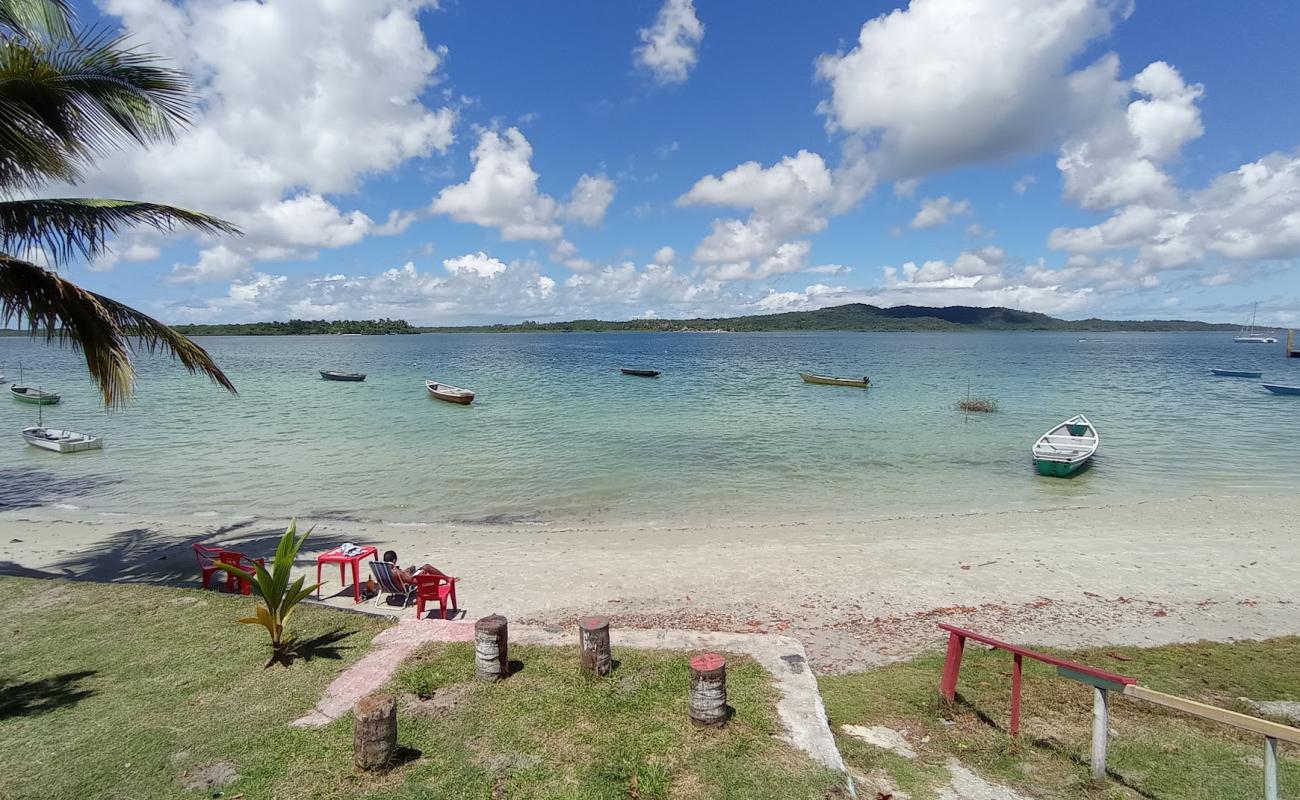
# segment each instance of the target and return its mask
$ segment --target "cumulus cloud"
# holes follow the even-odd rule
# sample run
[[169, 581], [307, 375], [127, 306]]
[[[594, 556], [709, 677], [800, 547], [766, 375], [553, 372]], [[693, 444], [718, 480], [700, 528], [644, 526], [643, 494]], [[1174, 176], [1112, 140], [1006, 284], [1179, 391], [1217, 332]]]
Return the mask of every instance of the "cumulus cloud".
[[919, 210], [908, 226], [913, 229], [928, 229], [945, 225], [954, 217], [972, 214], [970, 202], [966, 200], [953, 201], [950, 197], [945, 195], [936, 199], [930, 198], [923, 199]]
[[1038, 178], [1032, 174], [1025, 174], [1015, 181], [1012, 186], [1013, 192], [1019, 195], [1024, 194], [1034, 185], [1038, 182]]
[[830, 84], [831, 96], [819, 106], [833, 129], [878, 136], [880, 145], [875, 159], [884, 178], [910, 178], [964, 165], [1037, 150], [1052, 140], [1070, 108], [1069, 78], [1072, 61], [1092, 41], [1108, 33], [1118, 17], [1127, 14], [1128, 4], [1119, 0], [913, 0], [908, 6], [868, 21], [861, 27], [856, 46], [846, 53], [826, 54], [817, 59], [817, 76]]
[[638, 30], [642, 45], [634, 50], [634, 62], [649, 71], [659, 83], [667, 85], [684, 83], [698, 58], [698, 47], [704, 36], [704, 27], [697, 17], [693, 0], [665, 0], [652, 26]]
[[614, 181], [604, 176], [593, 176], [583, 174], [571, 193], [568, 201], [561, 210], [561, 217], [589, 226], [598, 226], [603, 222], [606, 212], [615, 197], [615, 186]]
[[[249, 260], [307, 249], [344, 246], [380, 230], [364, 213], [339, 209], [325, 196], [355, 191], [366, 176], [385, 172], [405, 162], [443, 152], [452, 144], [457, 113], [454, 107], [428, 108], [421, 99], [438, 81], [446, 50], [427, 44], [417, 16], [432, 0], [379, 0], [363, 3], [315, 3], [308, 0], [220, 3], [197, 0], [103, 0], [102, 12], [118, 19], [129, 36], [193, 75], [200, 100], [196, 121], [173, 142], [123, 153], [101, 163], [78, 191], [104, 196], [144, 198], [203, 210], [231, 219], [249, 232], [245, 239], [223, 242], [224, 251], [209, 255], [206, 264], [232, 263], [232, 251]], [[178, 279], [229, 273], [228, 269], [206, 270], [197, 265]]]

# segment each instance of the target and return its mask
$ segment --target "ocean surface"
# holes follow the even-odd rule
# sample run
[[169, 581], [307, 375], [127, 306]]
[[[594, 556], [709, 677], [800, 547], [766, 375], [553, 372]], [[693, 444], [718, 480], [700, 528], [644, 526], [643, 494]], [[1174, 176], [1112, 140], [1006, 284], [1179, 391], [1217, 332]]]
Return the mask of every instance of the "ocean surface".
[[[17, 432], [37, 419], [37, 408], [0, 396], [0, 509], [42, 506], [164, 519], [215, 516], [345, 518], [389, 522], [549, 525], [658, 525], [834, 519], [1105, 504], [1213, 493], [1291, 493], [1300, 487], [1300, 398], [1269, 395], [1256, 380], [1211, 377], [1210, 367], [1262, 369], [1266, 380], [1300, 385], [1300, 359], [1283, 359], [1281, 345], [1236, 345], [1228, 333], [981, 333], [621, 334], [432, 334], [405, 336], [215, 337], [200, 339], [240, 389], [234, 397], [161, 357], [141, 357], [136, 401], [112, 414], [102, 410], [78, 353], [22, 338], [0, 336], [0, 373], [16, 381], [21, 362], [25, 383], [63, 394], [62, 404], [43, 408], [45, 424], [105, 435], [102, 452], [60, 455], [27, 447]], [[1068, 480], [1037, 477], [1030, 466], [1029, 447], [1044, 430], [1080, 411], [1091, 417], [1103, 440], [1092, 468]], [[475, 404], [464, 408], [429, 398], [422, 381], [427, 376], [477, 391]], [[870, 390], [803, 384], [800, 370], [872, 378]], [[954, 407], [967, 394], [997, 398], [999, 413], [967, 416]], [[366, 372], [364, 383], [323, 382], [318, 368]], [[661, 369], [659, 380], [622, 376], [620, 365]]]

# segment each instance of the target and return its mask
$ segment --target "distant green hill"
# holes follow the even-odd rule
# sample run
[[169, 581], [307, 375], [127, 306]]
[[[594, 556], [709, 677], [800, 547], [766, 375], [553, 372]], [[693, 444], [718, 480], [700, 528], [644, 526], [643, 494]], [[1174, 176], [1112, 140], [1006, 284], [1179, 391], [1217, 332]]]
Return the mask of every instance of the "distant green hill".
[[233, 324], [185, 324], [173, 326], [179, 332], [188, 336], [221, 335], [267, 336], [288, 335], [362, 334], [367, 335], [398, 334], [411, 334], [421, 332], [404, 320], [381, 319], [377, 320], [291, 320], [287, 322], [268, 322]]
[[1232, 331], [1239, 326], [1179, 320], [1123, 321], [1092, 319], [1073, 321], [1055, 318], [1044, 314], [999, 307], [990, 308], [955, 306], [938, 308], [906, 305], [886, 308], [865, 304], [849, 304], [815, 310], [751, 316], [683, 320], [641, 319], [617, 322], [592, 319], [550, 323], [527, 322], [481, 326], [423, 327], [418, 330], [429, 332], [485, 332], [702, 331], [754, 332], [773, 331], [905, 331], [1016, 330], [1067, 331]]

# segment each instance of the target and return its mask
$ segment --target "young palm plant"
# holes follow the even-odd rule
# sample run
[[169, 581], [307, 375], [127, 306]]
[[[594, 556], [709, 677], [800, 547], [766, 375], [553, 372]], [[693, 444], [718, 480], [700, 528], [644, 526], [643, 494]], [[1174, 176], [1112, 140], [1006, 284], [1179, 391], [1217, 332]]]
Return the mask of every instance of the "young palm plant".
[[0, 0], [0, 328], [15, 320], [36, 336], [71, 345], [82, 352], [106, 406], [126, 403], [134, 389], [133, 351], [167, 352], [192, 373], [202, 372], [233, 393], [233, 385], [204, 349], [157, 320], [119, 302], [81, 288], [56, 272], [76, 258], [93, 259], [105, 253], [111, 240], [125, 228], [142, 225], [166, 232], [183, 227], [202, 233], [240, 233], [232, 224], [205, 214], [155, 203], [83, 198], [41, 199], [29, 196], [52, 184], [76, 184], [83, 170], [119, 146], [173, 140], [176, 130], [191, 123], [194, 95], [185, 74], [159, 65], [157, 58], [105, 33], [78, 33], [69, 0]]
[[285, 636], [286, 624], [294, 608], [320, 585], [305, 586], [305, 577], [301, 576], [290, 584], [290, 573], [302, 544], [311, 533], [311, 528], [300, 537], [296, 537], [296, 520], [293, 520], [278, 544], [270, 570], [254, 562], [254, 573], [229, 564], [219, 563], [214, 565], [239, 579], [250, 583], [254, 594], [263, 603], [255, 606], [255, 615], [237, 620], [243, 624], [257, 624], [266, 628], [271, 638], [272, 655], [266, 666], [279, 662], [287, 666], [292, 661], [293, 639]]

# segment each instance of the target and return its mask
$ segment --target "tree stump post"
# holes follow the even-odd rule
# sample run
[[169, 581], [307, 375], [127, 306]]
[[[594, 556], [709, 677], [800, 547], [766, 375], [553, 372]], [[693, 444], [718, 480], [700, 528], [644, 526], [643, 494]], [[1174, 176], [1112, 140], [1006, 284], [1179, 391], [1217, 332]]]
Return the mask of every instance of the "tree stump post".
[[612, 669], [612, 661], [611, 644], [608, 619], [597, 616], [588, 616], [579, 621], [579, 636], [581, 651], [581, 664], [583, 669], [602, 677], [608, 675]]
[[500, 615], [494, 614], [479, 619], [475, 624], [475, 668], [476, 676], [479, 680], [496, 681], [504, 679], [508, 674], [508, 623], [506, 618]]
[[690, 719], [697, 725], [719, 727], [727, 722], [726, 664], [724, 656], [716, 653], [705, 653], [692, 658], [690, 662]]
[[375, 694], [362, 699], [354, 706], [354, 759], [357, 767], [366, 771], [383, 767], [389, 764], [395, 752], [397, 743], [397, 727], [396, 698], [390, 694]]

